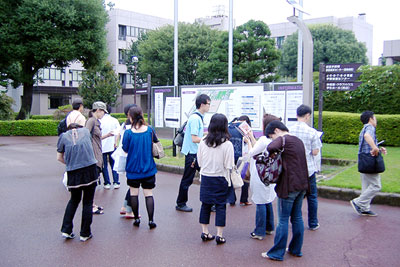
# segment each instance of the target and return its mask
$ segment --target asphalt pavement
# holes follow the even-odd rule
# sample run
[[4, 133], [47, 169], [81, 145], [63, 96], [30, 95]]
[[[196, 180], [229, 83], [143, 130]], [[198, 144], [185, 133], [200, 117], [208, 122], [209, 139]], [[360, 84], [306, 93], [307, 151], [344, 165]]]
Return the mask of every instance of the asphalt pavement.
[[[262, 241], [251, 239], [250, 234], [254, 228], [255, 205], [227, 207], [227, 224], [224, 234], [227, 240], [226, 244], [217, 246], [214, 241], [205, 243], [200, 240], [201, 228], [198, 222], [200, 206], [198, 185], [191, 185], [188, 205], [195, 210], [191, 213], [184, 213], [175, 211], [175, 201], [181, 176], [164, 172], [157, 173], [157, 186], [154, 191], [155, 205], [155, 221], [158, 227], [149, 231], [144, 198], [140, 197], [140, 211], [142, 222], [139, 228], [132, 227], [132, 220], [125, 219], [118, 214], [127, 189], [125, 176], [120, 177], [123, 186], [117, 190], [106, 190], [98, 186], [94, 201], [105, 208], [105, 215], [94, 215], [92, 227], [93, 238], [86, 242], [80, 242], [78, 238], [67, 241], [61, 238], [60, 228], [66, 204], [69, 199], [69, 194], [61, 183], [64, 166], [56, 160], [56, 137], [0, 137], [0, 209], [2, 213], [0, 217], [0, 266], [255, 266], [273, 265], [286, 266], [399, 266], [400, 258], [400, 208], [381, 205], [372, 205], [373, 210], [378, 213], [379, 217], [362, 217], [357, 215], [347, 201], [333, 200], [319, 198], [319, 216], [321, 227], [318, 231], [305, 230], [302, 258], [285, 255], [284, 262], [275, 262], [262, 258], [260, 254], [273, 246], [273, 236], [268, 236]], [[81, 212], [80, 206], [74, 220], [74, 232], [79, 235]], [[303, 219], [307, 226], [307, 204], [303, 201]], [[210, 232], [215, 234], [214, 215], [211, 216]], [[274, 201], [275, 223], [277, 219], [276, 204]]]

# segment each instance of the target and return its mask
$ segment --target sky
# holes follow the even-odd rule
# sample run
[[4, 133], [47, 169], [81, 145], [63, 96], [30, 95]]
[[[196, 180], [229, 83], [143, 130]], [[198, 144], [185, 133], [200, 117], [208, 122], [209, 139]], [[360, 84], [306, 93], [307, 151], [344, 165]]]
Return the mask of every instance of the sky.
[[[334, 16], [338, 18], [351, 16], [356, 17], [361, 13], [366, 13], [366, 22], [373, 26], [373, 65], [378, 65], [378, 59], [383, 51], [383, 42], [386, 40], [400, 40], [400, 30], [397, 26], [395, 19], [399, 14], [399, 5], [397, 0], [336, 0], [332, 1], [324, 0], [303, 0], [303, 4], [304, 10], [311, 15], [303, 15], [303, 19], [309, 19], [330, 16]], [[251, 19], [264, 21], [267, 25], [276, 23], [287, 22], [287, 17], [293, 15], [293, 8], [284, 0], [233, 0], [233, 15], [236, 27]], [[115, 8], [128, 10], [136, 12], [174, 20], [174, 0], [110, 0], [115, 4]], [[221, 5], [225, 6], [225, 14], [229, 16], [229, 0], [178, 0], [178, 20], [180, 21], [193, 23], [196, 18], [212, 16], [216, 6]]]

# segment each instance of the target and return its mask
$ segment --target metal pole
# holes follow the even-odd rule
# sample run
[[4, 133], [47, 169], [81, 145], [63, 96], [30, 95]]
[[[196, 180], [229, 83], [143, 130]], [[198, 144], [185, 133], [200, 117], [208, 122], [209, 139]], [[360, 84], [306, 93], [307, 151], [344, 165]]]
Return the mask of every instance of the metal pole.
[[233, 0], [230, 0], [229, 3], [229, 40], [228, 59], [228, 84], [232, 84], [232, 76], [233, 54]]
[[147, 77], [147, 108], [148, 124], [151, 124], [151, 109], [152, 111], [151, 104], [151, 95], [152, 97], [151, 88], [151, 74], [148, 74]]
[[[302, 82], [302, 63], [303, 45], [302, 32], [300, 31], [298, 31], [298, 49], [297, 68], [297, 82]], [[303, 19], [303, 12], [299, 11], [298, 12], [298, 17], [301, 22]], [[303, 0], [300, 0], [299, 3], [300, 6], [303, 7]]]
[[136, 72], [137, 66], [134, 65], [134, 104], [136, 104], [136, 77], [137, 73]]
[[319, 107], [318, 112], [319, 110], [318, 125], [318, 130], [321, 131], [322, 131], [322, 121], [323, 103], [323, 92], [325, 88], [325, 64], [321, 63], [320, 62], [319, 69]]
[[[178, 96], [177, 95], [178, 85], [178, 0], [174, 0], [174, 97]], [[173, 152], [173, 156], [176, 157], [176, 146], [172, 141]], [[176, 134], [176, 128], [174, 128], [174, 137]]]

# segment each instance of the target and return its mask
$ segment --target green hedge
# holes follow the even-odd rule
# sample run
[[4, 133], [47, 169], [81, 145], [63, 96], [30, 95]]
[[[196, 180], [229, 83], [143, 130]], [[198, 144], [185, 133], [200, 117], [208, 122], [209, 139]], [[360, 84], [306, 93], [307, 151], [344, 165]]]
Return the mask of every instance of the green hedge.
[[29, 120], [5, 121], [0, 121], [0, 136], [52, 136], [57, 135], [57, 128], [59, 121], [53, 120], [33, 120]]
[[52, 115], [32, 115], [30, 118], [30, 119], [35, 120], [53, 120], [54, 118], [54, 116]]
[[[358, 140], [360, 132], [363, 126], [360, 120], [360, 113], [323, 112], [323, 130], [324, 134], [322, 138], [323, 142], [327, 143], [358, 144]], [[400, 146], [400, 115], [382, 115], [376, 114], [377, 122], [377, 134], [378, 140], [385, 140], [384, 146]], [[314, 112], [314, 127], [318, 129], [318, 112]]]

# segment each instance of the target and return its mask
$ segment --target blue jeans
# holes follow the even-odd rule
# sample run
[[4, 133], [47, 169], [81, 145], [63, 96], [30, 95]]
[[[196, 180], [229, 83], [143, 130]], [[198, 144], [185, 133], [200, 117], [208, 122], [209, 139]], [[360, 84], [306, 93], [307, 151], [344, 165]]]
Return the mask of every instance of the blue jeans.
[[[225, 227], [226, 221], [226, 204], [215, 204], [216, 210], [215, 221], [215, 225], [219, 227]], [[202, 224], [206, 224], [208, 225], [210, 220], [211, 208], [213, 204], [202, 203], [200, 213], [199, 222]]]
[[110, 152], [103, 153], [103, 167], [102, 171], [104, 179], [104, 185], [110, 184], [110, 180], [108, 172], [108, 160], [109, 160], [112, 172], [113, 180], [114, 183], [119, 184], [119, 176], [117, 172], [113, 170], [114, 164], [114, 160], [111, 156], [111, 154], [114, 152], [112, 151]]
[[308, 222], [309, 228], [313, 228], [318, 226], [317, 210], [318, 208], [318, 198], [317, 200], [318, 195], [316, 181], [316, 177], [315, 172], [313, 175], [309, 177], [310, 187], [310, 193], [307, 197], [308, 211]]
[[274, 229], [274, 216], [273, 212], [272, 203], [267, 203], [269, 204], [257, 204], [256, 207], [256, 215], [255, 219], [256, 227], [253, 232], [258, 236], [264, 236], [266, 235], [266, 231], [273, 231]]
[[[240, 202], [244, 203], [248, 202], [248, 197], [249, 185], [250, 184], [245, 182], [243, 186], [241, 187], [241, 191]], [[227, 202], [231, 204], [234, 204], [236, 201], [236, 195], [235, 190], [232, 185], [231, 187], [228, 188], [228, 193]]]
[[306, 191], [290, 192], [287, 199], [278, 198], [278, 213], [279, 219], [274, 240], [274, 246], [268, 251], [267, 255], [271, 258], [278, 260], [283, 260], [284, 254], [285, 254], [288, 236], [288, 226], [289, 216], [292, 226], [292, 239], [290, 243], [288, 248], [291, 253], [298, 256], [302, 256], [301, 248], [302, 248], [304, 233], [304, 225], [302, 215], [302, 202]]

